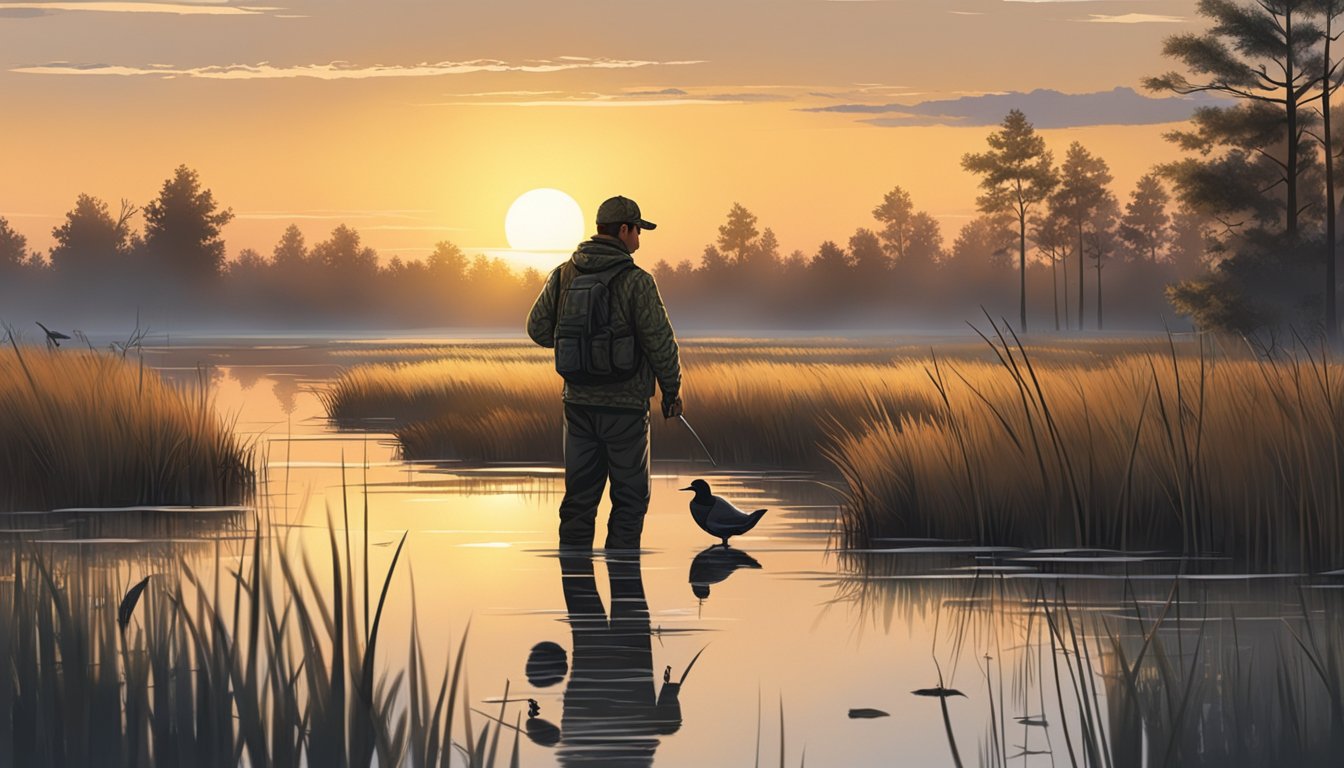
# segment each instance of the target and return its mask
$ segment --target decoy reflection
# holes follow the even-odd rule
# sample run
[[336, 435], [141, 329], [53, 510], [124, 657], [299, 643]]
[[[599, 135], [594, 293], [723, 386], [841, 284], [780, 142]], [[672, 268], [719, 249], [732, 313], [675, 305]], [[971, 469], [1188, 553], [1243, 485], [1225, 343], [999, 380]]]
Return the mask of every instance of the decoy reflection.
[[760, 563], [744, 551], [729, 546], [715, 544], [697, 554], [690, 566], [689, 579], [694, 595], [701, 600], [708, 599], [710, 592], [710, 586], [726, 580], [733, 572], [741, 568], [761, 569]]

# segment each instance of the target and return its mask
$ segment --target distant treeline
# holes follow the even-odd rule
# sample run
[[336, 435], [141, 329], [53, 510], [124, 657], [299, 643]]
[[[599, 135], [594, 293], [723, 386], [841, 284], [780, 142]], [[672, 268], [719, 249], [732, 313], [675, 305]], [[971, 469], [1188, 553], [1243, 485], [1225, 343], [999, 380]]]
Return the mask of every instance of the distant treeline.
[[[173, 317], [179, 326], [221, 324], [236, 327], [511, 327], [519, 325], [546, 276], [535, 270], [513, 271], [502, 259], [467, 255], [452, 242], [439, 242], [425, 260], [383, 259], [344, 223], [314, 244], [292, 223], [268, 255], [246, 248], [227, 261], [221, 231], [234, 215], [218, 205], [195, 171], [183, 165], [165, 182], [158, 197], [141, 209], [124, 199], [115, 213], [104, 201], [82, 194], [53, 233], [55, 244], [48, 254], [28, 250], [26, 238], [0, 219], [0, 318], [13, 322], [41, 319], [70, 328], [104, 321], [127, 322], [138, 312]], [[949, 247], [932, 215], [915, 208], [908, 193], [897, 186], [874, 209], [875, 228], [860, 228], [843, 243], [823, 242], [811, 255], [797, 249], [785, 254], [772, 230], [737, 203], [698, 262], [660, 258], [657, 240], [649, 240], [640, 260], [655, 274], [678, 328], [779, 327], [805, 329], [867, 325], [956, 325], [979, 316], [981, 305], [994, 314], [1011, 315], [1016, 306], [1014, 221], [998, 213], [969, 220]], [[1028, 272], [1034, 313], [1051, 318], [1050, 327], [1156, 327], [1171, 310], [1162, 294], [1167, 284], [1202, 271], [1203, 244], [1194, 214], [1168, 215], [1162, 186], [1146, 176], [1127, 212], [1087, 223], [1082, 243], [1090, 302], [1100, 273], [1105, 315], [1090, 307], [1084, 318], [1066, 290], [1078, 278], [1064, 219], [1052, 213], [1032, 219], [1034, 253]], [[130, 226], [136, 214], [143, 214], [143, 232]]]
[[[1344, 3], [1295, 0], [1281, 3], [1202, 3], [1197, 11], [1212, 22], [1209, 31], [1171, 36], [1163, 52], [1193, 74], [1170, 72], [1144, 81], [1149, 90], [1181, 94], [1210, 91], [1232, 99], [1233, 107], [1201, 106], [1188, 124], [1168, 134], [1189, 156], [1154, 168], [1118, 197], [1107, 162], [1073, 141], [1060, 164], [1022, 112], [1012, 109], [982, 152], [964, 155], [960, 166], [980, 178], [979, 216], [964, 223], [949, 246], [937, 221], [898, 186], [874, 203], [871, 226], [809, 250], [789, 250], [745, 207], [736, 203], [698, 261], [664, 253], [651, 237], [639, 261], [654, 271], [678, 328], [836, 328], [861, 325], [892, 329], [958, 325], [987, 311], [1029, 331], [1158, 328], [1180, 314], [1198, 326], [1255, 336], [1273, 346], [1291, 332], [1337, 334], [1337, 171], [1344, 170], [1341, 111], [1330, 103], [1344, 76], [1337, 40]], [[29, 252], [26, 239], [0, 217], [0, 319], [49, 318], [68, 327], [87, 318], [127, 319], [137, 309], [175, 314], [182, 324], [221, 322], [234, 326], [385, 327], [473, 326], [518, 329], [545, 276], [532, 269], [517, 274], [501, 260], [467, 255], [450, 242], [439, 242], [427, 260], [381, 259], [344, 223], [312, 246], [292, 224], [268, 255], [246, 248], [227, 261], [221, 231], [234, 215], [219, 206], [193, 170], [182, 165], [142, 211], [124, 199], [115, 215], [105, 202], [83, 194], [52, 234], [57, 244], [46, 254]], [[143, 233], [130, 227], [136, 213], [143, 213]]]

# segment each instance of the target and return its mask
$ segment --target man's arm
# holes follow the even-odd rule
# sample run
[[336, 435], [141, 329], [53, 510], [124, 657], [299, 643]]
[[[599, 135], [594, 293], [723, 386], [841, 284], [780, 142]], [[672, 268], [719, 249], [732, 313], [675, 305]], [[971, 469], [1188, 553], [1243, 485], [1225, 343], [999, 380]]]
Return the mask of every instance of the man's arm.
[[526, 326], [527, 333], [536, 344], [549, 348], [554, 347], [554, 335], [558, 277], [559, 268], [555, 268], [549, 275], [529, 314]]
[[634, 327], [639, 344], [659, 383], [665, 405], [680, 398], [681, 374], [678, 344], [664, 305], [653, 277], [646, 272], [638, 271], [635, 275]]

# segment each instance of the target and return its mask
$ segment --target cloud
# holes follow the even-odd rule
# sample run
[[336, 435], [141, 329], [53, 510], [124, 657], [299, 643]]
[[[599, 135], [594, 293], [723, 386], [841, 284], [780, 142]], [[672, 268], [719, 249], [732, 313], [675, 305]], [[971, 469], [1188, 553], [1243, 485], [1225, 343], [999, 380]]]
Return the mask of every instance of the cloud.
[[687, 91], [677, 88], [666, 88], [659, 90], [630, 92], [625, 95], [635, 97], [646, 96], [682, 96], [687, 95]]
[[559, 95], [559, 98], [500, 100], [452, 101], [429, 103], [421, 106], [547, 107], [635, 107], [786, 102], [795, 100], [795, 96], [785, 93], [769, 93], [742, 91], [724, 92], [697, 92], [677, 87], [658, 88], [607, 94], [594, 92], [581, 92], [562, 95], [558, 92], [505, 92], [462, 94], [452, 95], [459, 99], [472, 97], [517, 95], [521, 96], [542, 95]]
[[986, 15], [982, 12], [964, 11], [951, 10], [947, 12], [952, 15], [969, 16], [979, 16]]
[[10, 16], [22, 13], [28, 15], [46, 15], [53, 11], [74, 12], [136, 13], [148, 13], [182, 15], [260, 15], [284, 9], [274, 7], [240, 6], [223, 3], [160, 2], [117, 2], [113, 0], [90, 0], [86, 2], [0, 2], [0, 15]]
[[266, 62], [253, 65], [240, 64], [190, 68], [157, 66], [147, 67], [104, 64], [79, 64], [59, 62], [11, 69], [15, 73], [51, 75], [154, 76], [165, 78], [180, 77], [233, 80], [303, 78], [330, 80], [412, 77], [428, 77], [486, 72], [513, 72], [542, 73], [587, 69], [629, 69], [653, 66], [675, 66], [705, 63], [701, 61], [654, 61], [575, 57], [562, 57], [558, 60], [540, 60], [523, 63], [511, 63], [500, 60], [484, 59], [455, 62], [450, 61], [412, 65], [358, 65], [340, 61], [323, 64], [277, 66]]
[[1040, 88], [1029, 93], [986, 94], [947, 100], [927, 101], [909, 105], [891, 104], [850, 104], [811, 108], [802, 111], [882, 116], [863, 120], [875, 125], [890, 126], [944, 125], [951, 126], [997, 126], [1010, 109], [1020, 109], [1036, 127], [1044, 129], [1104, 125], [1139, 125], [1186, 121], [1197, 106], [1224, 104], [1224, 100], [1199, 95], [1182, 98], [1148, 98], [1127, 87], [1118, 87], [1110, 91], [1081, 94], [1068, 94]]
[[1119, 15], [1089, 14], [1089, 19], [1077, 20], [1086, 23], [1110, 23], [1129, 24], [1152, 23], [1181, 23], [1188, 20], [1184, 17], [1164, 15], [1133, 13]]
[[438, 102], [421, 104], [421, 106], [473, 106], [496, 107], [641, 107], [706, 105], [736, 103], [726, 100], [700, 98], [682, 99], [630, 99], [608, 98], [576, 98], [566, 99], [523, 101], [494, 101]]
[[250, 220], [324, 220], [385, 219], [422, 220], [426, 217], [415, 214], [431, 214], [432, 211], [425, 209], [388, 209], [384, 210], [374, 209], [314, 209], [299, 211], [253, 211], [237, 213], [236, 218]]

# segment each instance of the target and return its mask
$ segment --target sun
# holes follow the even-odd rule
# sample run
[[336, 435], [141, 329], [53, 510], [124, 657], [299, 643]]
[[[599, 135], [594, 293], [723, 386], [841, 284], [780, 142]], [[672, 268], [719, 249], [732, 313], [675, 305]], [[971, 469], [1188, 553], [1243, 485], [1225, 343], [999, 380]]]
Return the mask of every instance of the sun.
[[517, 198], [510, 207], [505, 218], [505, 234], [511, 249], [527, 251], [570, 251], [583, 239], [585, 232], [585, 220], [579, 205], [571, 196], [560, 190], [551, 188], [539, 188], [528, 191]]

